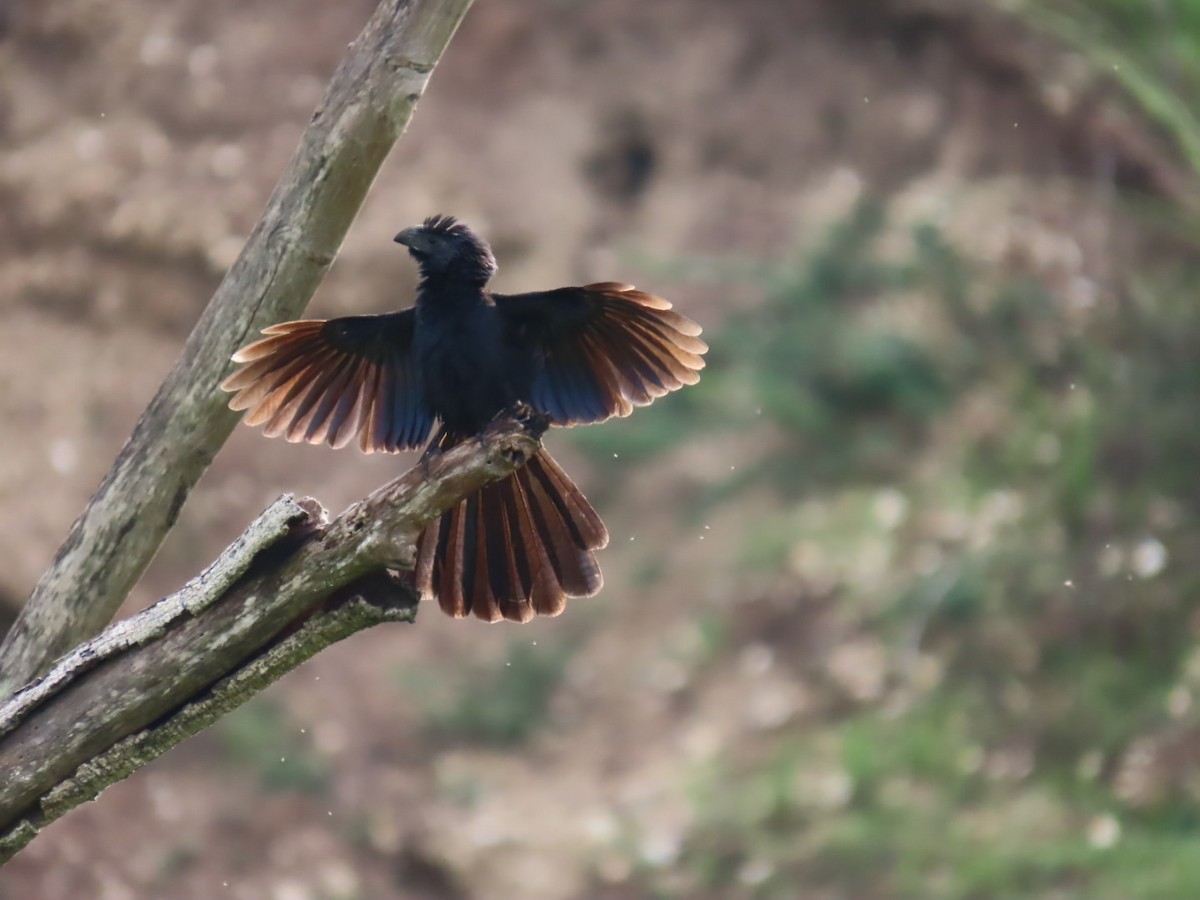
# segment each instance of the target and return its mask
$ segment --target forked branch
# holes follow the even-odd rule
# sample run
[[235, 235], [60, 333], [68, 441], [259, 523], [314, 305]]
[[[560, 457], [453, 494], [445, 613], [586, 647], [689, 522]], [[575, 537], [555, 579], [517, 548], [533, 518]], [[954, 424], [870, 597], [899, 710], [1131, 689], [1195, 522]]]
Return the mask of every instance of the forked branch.
[[207, 725], [327, 645], [383, 621], [413, 621], [417, 597], [389, 568], [412, 568], [416, 539], [423, 527], [463, 497], [513, 472], [536, 452], [543, 425], [507, 417], [494, 423], [477, 442], [466, 442], [416, 468], [328, 521], [316, 501], [280, 498], [216, 561], [182, 590], [76, 648], [44, 676], [0, 705], [0, 862], [9, 859], [51, 821]]

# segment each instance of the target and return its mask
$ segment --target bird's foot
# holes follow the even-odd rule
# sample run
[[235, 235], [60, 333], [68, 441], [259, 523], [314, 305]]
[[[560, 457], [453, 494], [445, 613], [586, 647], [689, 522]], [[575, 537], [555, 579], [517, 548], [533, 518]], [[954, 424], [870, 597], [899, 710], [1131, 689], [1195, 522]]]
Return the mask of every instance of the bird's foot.
[[512, 418], [519, 422], [529, 434], [540, 440], [551, 425], [551, 417], [524, 402], [518, 402], [500, 413], [496, 418]]

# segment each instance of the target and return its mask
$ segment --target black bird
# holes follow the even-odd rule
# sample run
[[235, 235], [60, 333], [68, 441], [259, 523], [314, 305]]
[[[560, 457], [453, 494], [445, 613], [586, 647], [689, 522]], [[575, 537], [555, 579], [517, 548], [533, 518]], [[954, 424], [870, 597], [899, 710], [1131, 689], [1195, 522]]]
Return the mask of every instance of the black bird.
[[[418, 263], [421, 277], [414, 307], [390, 314], [289, 322], [266, 328], [266, 337], [241, 349], [232, 360], [245, 365], [223, 382], [233, 410], [247, 410], [246, 423], [265, 426], [266, 435], [340, 447], [357, 435], [360, 450], [392, 452], [424, 445], [438, 420], [441, 424], [430, 446], [442, 451], [480, 433], [496, 415], [524, 401], [562, 427], [621, 417], [682, 385], [697, 383], [706, 347], [697, 324], [673, 311], [669, 302], [621, 283], [607, 282], [506, 296], [485, 288], [498, 266], [487, 243], [450, 216], [434, 216], [395, 235]], [[607, 529], [583, 494], [544, 449], [514, 474], [462, 501], [426, 529], [418, 540], [416, 586], [424, 598], [436, 596], [443, 610], [452, 616], [529, 621], [535, 614], [558, 615], [570, 596], [591, 596], [601, 588], [602, 577], [593, 553], [608, 543]]]

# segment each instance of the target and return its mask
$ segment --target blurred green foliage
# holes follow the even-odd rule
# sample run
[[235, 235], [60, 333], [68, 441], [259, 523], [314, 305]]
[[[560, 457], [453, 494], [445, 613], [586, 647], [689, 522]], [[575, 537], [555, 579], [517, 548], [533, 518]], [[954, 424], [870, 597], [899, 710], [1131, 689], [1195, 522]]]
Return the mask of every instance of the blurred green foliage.
[[565, 643], [543, 648], [528, 640], [518, 639], [510, 643], [503, 660], [463, 667], [452, 680], [443, 671], [435, 681], [419, 670], [406, 670], [400, 673], [402, 685], [421, 709], [426, 730], [433, 736], [454, 742], [504, 747], [522, 744], [531, 738], [547, 719], [550, 701], [563, 675], [571, 650]]
[[[911, 708], [888, 713], [869, 703], [842, 715], [832, 749], [802, 732], [782, 737], [769, 759], [729, 760], [702, 776], [695, 794], [700, 822], [684, 855], [703, 887], [782, 899], [798, 883], [824, 883], [847, 895], [961, 899], [1054, 896], [1181, 898], [1194, 892], [1200, 870], [1192, 841], [1200, 840], [1200, 794], [1184, 772], [1172, 788], [1135, 797], [1119, 784], [1122, 763], [1135, 741], [1173, 726], [1165, 700], [1190, 678], [1195, 644], [1191, 623], [1200, 605], [1191, 559], [1200, 543], [1200, 365], [1200, 313], [1188, 268], [1133, 274], [1091, 306], [1077, 311], [1025, 272], [988, 270], [960, 256], [935, 227], [917, 226], [901, 241], [882, 204], [860, 207], [790, 272], [772, 272], [764, 313], [747, 314], [717, 334], [699, 429], [724, 421], [779, 432], [760, 461], [736, 478], [734, 493], [751, 484], [772, 484], [781, 504], [746, 537], [746, 564], [786, 567], [799, 545], [816, 547], [797, 574], [832, 576], [859, 629], [889, 647], [890, 679], [901, 686], [915, 658], [937, 660], [934, 684], [913, 690]], [[881, 545], [890, 572], [884, 583], [860, 577], [860, 561]], [[813, 801], [809, 781], [822, 771], [845, 796]], [[892, 497], [900, 512], [880, 518], [880, 497]], [[931, 523], [948, 516], [962, 522], [948, 533]]]
[[1015, 8], [1028, 20], [1079, 50], [1097, 72], [1114, 80], [1174, 140], [1194, 171], [1200, 172], [1200, 121], [1194, 103], [1200, 89], [1200, 3], [1195, 0], [1026, 0]]
[[[778, 734], [756, 752], [736, 752], [695, 774], [696, 823], [682, 856], [695, 883], [712, 892], [782, 899], [820, 886], [854, 896], [1180, 898], [1199, 885], [1200, 783], [1185, 765], [1139, 793], [1120, 775], [1138, 740], [1200, 727], [1168, 714], [1169, 698], [1196, 686], [1193, 622], [1200, 608], [1194, 557], [1200, 545], [1200, 311], [1187, 265], [1131, 273], [1074, 305], [1019, 267], [1000, 270], [970, 261], [934, 226], [893, 223], [884, 204], [867, 201], [795, 264], [759, 273], [766, 304], [711, 334], [711, 364], [689, 410], [631, 419], [646, 449], [736, 428], [763, 435], [761, 457], [710, 488], [705, 503], [734, 500], [747, 488], [769, 486], [778, 507], [759, 511], [744, 539], [743, 565], [835, 584], [845, 626], [879, 641], [887, 660], [885, 693], [909, 697], [903, 710], [860, 702], [819, 726]], [[867, 558], [883, 559], [883, 576], [868, 576]], [[923, 665], [935, 670], [925, 683], [912, 673]], [[810, 783], [825, 771], [826, 788]]]
[[278, 791], [288, 790], [317, 794], [326, 791], [330, 778], [328, 762], [311, 747], [311, 743], [289, 719], [286, 712], [278, 702], [261, 694], [225, 716], [213, 728], [228, 761], [255, 773], [264, 789]]

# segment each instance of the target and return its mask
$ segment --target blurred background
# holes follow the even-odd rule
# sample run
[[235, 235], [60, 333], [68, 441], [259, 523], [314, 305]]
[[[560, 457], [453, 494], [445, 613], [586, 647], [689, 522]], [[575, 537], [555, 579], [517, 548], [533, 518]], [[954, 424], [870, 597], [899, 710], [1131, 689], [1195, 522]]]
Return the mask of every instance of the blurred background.
[[[1200, 129], [1200, 4], [1197, 0], [989, 2], [765, 0], [526, 0], [475, 5], [309, 311], [323, 317], [407, 306], [416, 272], [390, 235], [436, 211], [462, 216], [495, 244], [501, 291], [619, 278], [665, 296], [703, 324], [712, 349], [703, 382], [619, 423], [551, 435], [550, 446], [595, 502], [611, 529], [604, 593], [523, 628], [454, 621], [425, 609], [416, 625], [380, 628], [327, 650], [261, 697], [50, 828], [0, 874], [2, 898], [269, 898], [275, 900], [522, 898], [1182, 898], [1200, 893], [1200, 578], [1200, 307], [1196, 295]], [[0, 602], [7, 625], [124, 440], [254, 222], [342, 52], [372, 11], [372, 1], [6, 0], [0, 4], [0, 348]], [[413, 462], [275, 443], [240, 427], [200, 485], [126, 611], [179, 588], [281, 491], [314, 495], [336, 512]]]

